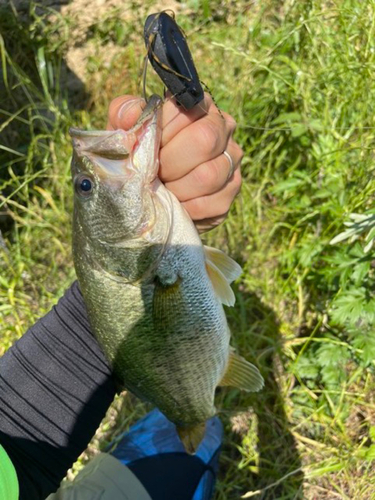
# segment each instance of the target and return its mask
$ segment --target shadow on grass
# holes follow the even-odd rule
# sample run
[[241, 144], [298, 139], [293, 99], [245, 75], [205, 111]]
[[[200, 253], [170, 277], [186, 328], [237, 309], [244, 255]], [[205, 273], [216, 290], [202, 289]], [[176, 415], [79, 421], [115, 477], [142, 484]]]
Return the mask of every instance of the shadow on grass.
[[[286, 404], [275, 376], [281, 368], [281, 336], [276, 315], [273, 310], [263, 304], [256, 295], [242, 291], [237, 294], [237, 302], [234, 310], [228, 310], [228, 317], [233, 336], [232, 343], [242, 355], [259, 367], [265, 379], [265, 386], [259, 394], [245, 394], [238, 391], [221, 391], [223, 404], [229, 411], [224, 410], [222, 415], [226, 428], [227, 441], [224, 447], [221, 475], [216, 499], [237, 499], [249, 492], [253, 492], [248, 498], [263, 499], [303, 499], [301, 462], [294, 438], [291, 432], [285, 408]], [[243, 459], [240, 463], [238, 448], [242, 448]], [[254, 455], [254, 441], [257, 445], [258, 459]]]

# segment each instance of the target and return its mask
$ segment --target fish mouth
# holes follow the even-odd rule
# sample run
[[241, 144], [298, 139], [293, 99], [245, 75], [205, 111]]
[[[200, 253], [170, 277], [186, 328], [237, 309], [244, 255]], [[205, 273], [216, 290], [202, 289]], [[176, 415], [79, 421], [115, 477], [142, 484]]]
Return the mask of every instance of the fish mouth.
[[[112, 131], [93, 130], [87, 131], [76, 128], [70, 128], [69, 132], [71, 136], [75, 155], [88, 158], [98, 176], [103, 179], [110, 178], [128, 177], [130, 171], [136, 172], [142, 170], [147, 174], [157, 162], [161, 138], [161, 107], [163, 100], [159, 95], [151, 95], [142, 113], [133, 127], [128, 130], [119, 129]], [[157, 169], [151, 173], [156, 177]]]
[[148, 100], [144, 109], [133, 128], [139, 128], [139, 126], [143, 124], [143, 123], [151, 118], [153, 118], [160, 108], [163, 102], [163, 99], [159, 96], [155, 94], [153, 94]]

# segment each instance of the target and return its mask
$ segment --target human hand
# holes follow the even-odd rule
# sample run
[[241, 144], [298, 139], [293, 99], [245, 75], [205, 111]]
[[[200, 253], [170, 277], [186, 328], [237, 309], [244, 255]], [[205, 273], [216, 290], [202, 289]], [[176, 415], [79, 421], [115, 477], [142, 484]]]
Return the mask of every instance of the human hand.
[[[209, 94], [205, 94], [204, 100], [188, 112], [177, 105], [171, 98], [163, 104], [162, 132], [159, 177], [169, 190], [174, 193], [184, 206], [200, 232], [206, 231], [220, 224], [226, 217], [231, 205], [241, 186], [240, 162], [243, 156], [242, 148], [231, 138], [237, 124], [229, 114], [222, 112], [223, 119]], [[141, 113], [144, 100], [133, 96], [125, 95], [112, 100], [109, 108], [107, 129], [128, 129], [133, 126]], [[227, 152], [232, 159], [233, 168], [230, 161], [223, 151]]]

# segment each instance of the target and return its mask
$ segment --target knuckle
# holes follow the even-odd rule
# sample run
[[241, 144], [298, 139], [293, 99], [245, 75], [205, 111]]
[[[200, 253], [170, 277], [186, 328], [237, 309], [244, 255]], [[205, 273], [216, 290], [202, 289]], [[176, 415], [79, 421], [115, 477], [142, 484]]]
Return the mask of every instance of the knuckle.
[[215, 161], [210, 162], [202, 164], [194, 170], [195, 176], [194, 181], [199, 185], [209, 187], [216, 186], [218, 182], [219, 172]]
[[203, 164], [202, 164], [198, 167], [194, 169], [193, 174], [193, 182], [199, 186], [206, 185], [209, 181], [209, 172], [207, 168], [205, 163]]
[[235, 196], [229, 196], [231, 197], [227, 197], [224, 201], [223, 199], [222, 207], [220, 208], [224, 209], [225, 213], [228, 213], [231, 207], [234, 197]]
[[244, 154], [244, 152], [240, 145], [238, 143], [234, 142], [232, 144], [233, 151], [233, 155], [236, 161], [241, 162], [243, 158]]
[[237, 126], [237, 122], [236, 121], [230, 114], [223, 112], [222, 111], [223, 117], [224, 115], [226, 125], [231, 133], [232, 133], [236, 130]]
[[244, 152], [242, 148], [237, 144], [236, 143], [238, 150], [239, 161], [241, 162], [244, 156]]
[[242, 184], [242, 178], [241, 173], [239, 169], [236, 169], [233, 176], [233, 189], [234, 197], [240, 192]]
[[198, 140], [201, 151], [208, 160], [215, 156], [219, 148], [220, 144], [220, 134], [216, 125], [212, 121], [206, 120], [198, 124], [198, 129], [197, 131], [199, 139]]
[[210, 169], [211, 183], [214, 188], [221, 187], [226, 178], [227, 171], [223, 167], [220, 156], [219, 156], [212, 160], [209, 165]]
[[209, 105], [209, 106], [213, 104], [213, 100], [211, 95], [207, 92], [204, 92], [204, 99], [207, 105]]

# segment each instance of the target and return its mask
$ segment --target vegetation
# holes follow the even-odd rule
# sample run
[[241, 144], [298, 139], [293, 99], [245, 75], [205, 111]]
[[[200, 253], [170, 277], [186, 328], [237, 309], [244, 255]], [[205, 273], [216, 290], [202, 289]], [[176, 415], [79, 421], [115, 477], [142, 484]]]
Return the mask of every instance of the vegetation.
[[[218, 390], [217, 405], [226, 428], [216, 500], [247, 498], [272, 499], [370, 499], [375, 497], [375, 330], [375, 264], [373, 243], [375, 238], [374, 180], [375, 102], [375, 2], [361, 0], [229, 2], [189, 1], [172, 5], [188, 37], [202, 80], [208, 85], [220, 107], [234, 115], [238, 123], [237, 138], [244, 150], [242, 195], [238, 198], [225, 224], [205, 236], [210, 244], [227, 251], [243, 265], [245, 271], [236, 284], [237, 306], [227, 310], [235, 344], [241, 353], [259, 366], [267, 382], [262, 394], [250, 395], [227, 389]], [[59, 12], [31, 4], [27, 14], [8, 9], [0, 12], [1, 81], [0, 86], [0, 220], [2, 235], [0, 242], [0, 356], [39, 317], [48, 311], [74, 278], [70, 246], [70, 220], [72, 204], [69, 170], [71, 148], [67, 131], [69, 126], [105, 127], [107, 104], [119, 93], [139, 93], [139, 70], [145, 52], [141, 30], [147, 13], [159, 10], [149, 2], [109, 2], [107, 9], [82, 9], [85, 0], [76, 0]], [[129, 395], [117, 398], [87, 452], [80, 459], [68, 477], [147, 409]], [[84, 83], [67, 70], [67, 60]], [[156, 79], [149, 79], [149, 88], [157, 86]]]

